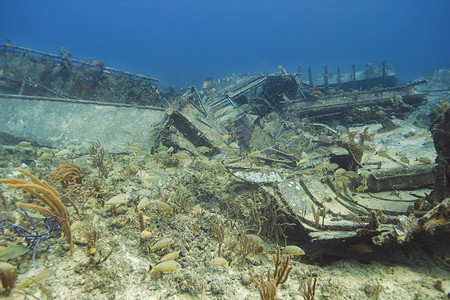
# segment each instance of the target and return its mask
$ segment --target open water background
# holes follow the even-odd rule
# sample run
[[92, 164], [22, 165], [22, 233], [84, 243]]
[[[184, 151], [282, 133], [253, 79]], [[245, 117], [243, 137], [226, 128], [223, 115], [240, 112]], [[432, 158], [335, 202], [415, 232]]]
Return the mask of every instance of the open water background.
[[352, 63], [357, 63], [357, 70], [363, 70], [366, 63], [373, 62], [380, 66], [383, 59], [393, 65], [402, 83], [423, 76], [424, 72], [450, 66], [450, 1], [444, 0], [417, 1], [413, 0], [347, 0], [343, 1], [323, 0], [312, 1], [222, 0], [166, 0], [162, 1], [142, 0], [111, 1], [101, 0], [79, 0], [75, 1], [55, 0], [0, 0], [0, 38], [7, 38], [14, 44], [56, 54], [60, 46], [66, 46], [76, 59], [92, 58], [102, 60], [109, 66], [160, 78], [162, 87], [175, 86], [200, 85], [204, 80], [221, 78], [234, 73], [272, 72], [280, 64], [290, 72], [296, 72], [299, 64], [303, 64], [305, 76], [308, 65], [312, 65], [314, 72], [323, 72], [323, 65], [328, 64], [331, 72], [335, 72], [338, 63], [341, 67], [341, 73], [350, 72]]

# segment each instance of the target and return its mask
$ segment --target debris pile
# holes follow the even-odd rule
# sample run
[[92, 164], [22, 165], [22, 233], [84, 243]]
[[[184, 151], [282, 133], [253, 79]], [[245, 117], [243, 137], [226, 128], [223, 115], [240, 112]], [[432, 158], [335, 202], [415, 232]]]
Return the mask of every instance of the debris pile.
[[[75, 61], [69, 50], [63, 48], [59, 55], [51, 55], [7, 44], [0, 47], [0, 68], [4, 70], [2, 75], [3, 89], [19, 95], [50, 96], [77, 99], [92, 99], [118, 106], [129, 103], [140, 104], [146, 109], [155, 110], [156, 117], [150, 131], [145, 133], [147, 140], [138, 143], [152, 146], [150, 152], [171, 165], [177, 165], [180, 159], [207, 158], [212, 173], [228, 172], [241, 182], [259, 185], [289, 213], [291, 219], [307, 231], [311, 238], [328, 240], [367, 235], [379, 236], [391, 231], [399, 232], [398, 226], [404, 223], [400, 216], [412, 213], [422, 217], [431, 206], [420, 204], [424, 196], [417, 196], [418, 191], [429, 194], [436, 177], [435, 200], [440, 201], [448, 195], [449, 184], [448, 135], [448, 110], [433, 124], [432, 131], [438, 153], [438, 168], [428, 154], [433, 153], [431, 136], [425, 128], [414, 128], [402, 119], [427, 101], [426, 94], [414, 89], [424, 81], [397, 86], [396, 75], [384, 61], [381, 69], [373, 64], [367, 64], [364, 71], [358, 73], [353, 65], [351, 74], [331, 74], [326, 66], [323, 76], [315, 75], [308, 69], [309, 81], [303, 82], [301, 67], [297, 74], [290, 74], [282, 67], [270, 74], [236, 75], [217, 81], [206, 81], [200, 89], [191, 87], [178, 91], [172, 89], [163, 94], [153, 82], [156, 79], [108, 68], [100, 61]], [[120, 131], [115, 131], [115, 138], [120, 141]], [[417, 192], [411, 198], [411, 190]], [[403, 241], [398, 234], [397, 241]]]

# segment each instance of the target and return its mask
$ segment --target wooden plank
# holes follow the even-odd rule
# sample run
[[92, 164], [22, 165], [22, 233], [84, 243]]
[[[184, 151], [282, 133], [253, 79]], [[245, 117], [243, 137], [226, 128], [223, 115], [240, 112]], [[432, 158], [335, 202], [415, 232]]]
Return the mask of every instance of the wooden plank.
[[[207, 123], [202, 113], [190, 103], [188, 103], [179, 111], [172, 111], [169, 115], [169, 117], [172, 121], [173, 126], [177, 128], [179, 132], [183, 134], [185, 138], [189, 140], [195, 147], [205, 146], [211, 148], [223, 141], [223, 137], [226, 133], [219, 131], [216, 126], [213, 126]], [[217, 153], [218, 149], [212, 149], [214, 150], [207, 155], [213, 155]]]
[[[382, 211], [386, 214], [393, 215], [403, 215], [407, 213], [409, 206], [414, 205], [414, 201], [418, 199], [412, 196], [410, 191], [399, 191], [395, 192], [389, 191], [390, 192], [368, 193], [359, 193], [355, 195], [354, 200], [359, 204], [365, 207], [369, 210]], [[415, 190], [414, 194], [420, 195], [424, 195], [424, 193], [428, 193], [432, 190]]]
[[[347, 216], [355, 213], [348, 209], [339, 202], [335, 200], [336, 196], [331, 188], [317, 180], [317, 177], [303, 175], [301, 180], [289, 179], [278, 184], [279, 191], [288, 205], [290, 210], [301, 223], [312, 227], [318, 230], [327, 230], [331, 229], [338, 230], [355, 230], [359, 226], [354, 221], [343, 218], [337, 216]], [[320, 217], [319, 225], [316, 222], [312, 208], [312, 204]], [[327, 215], [323, 221], [321, 212], [324, 202], [327, 211]]]
[[426, 186], [434, 183], [435, 177], [435, 168], [436, 164], [419, 165], [414, 165], [407, 167], [385, 169], [380, 171], [362, 172], [363, 176], [366, 178], [369, 192], [375, 192], [408, 189], [416, 189], [419, 187]]
[[350, 94], [327, 96], [319, 98], [297, 100], [289, 102], [282, 110], [288, 111], [297, 110], [300, 117], [301, 116], [312, 116], [321, 115], [345, 111], [356, 107], [388, 105], [392, 104], [396, 96], [397, 98], [399, 95], [404, 103], [416, 105], [426, 100], [426, 95], [423, 93], [415, 93], [411, 91], [409, 86], [406, 86], [402, 89], [396, 89], [394, 90], [388, 89], [370, 92], [361, 92]]
[[263, 84], [267, 80], [267, 76], [259, 76], [243, 83], [236, 88], [232, 91], [226, 92], [228, 91], [223, 91], [224, 95], [216, 100], [210, 102], [211, 107], [216, 110], [220, 109], [227, 106], [234, 107], [233, 103], [233, 99], [247, 93], [253, 89]]
[[106, 102], [92, 100], [65, 98], [51, 97], [41, 96], [18, 95], [12, 94], [0, 94], [0, 100], [7, 99], [30, 100], [44, 101], [69, 103], [76, 104], [88, 104], [102, 106], [108, 106], [130, 108], [144, 109], [160, 111], [165, 111], [166, 109], [162, 107], [159, 107], [147, 105], [140, 105], [120, 103]]

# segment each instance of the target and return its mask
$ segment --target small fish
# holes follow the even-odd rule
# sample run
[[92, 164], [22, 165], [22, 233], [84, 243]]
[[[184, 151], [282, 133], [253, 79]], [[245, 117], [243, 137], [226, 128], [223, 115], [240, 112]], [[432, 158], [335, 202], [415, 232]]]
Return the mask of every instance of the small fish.
[[363, 192], [368, 189], [368, 188], [367, 184], [363, 184], [359, 185], [356, 189], [357, 192]]
[[263, 241], [258, 235], [252, 234], [245, 234], [244, 238], [246, 238], [256, 243], [258, 246], [263, 247]]
[[334, 175], [335, 177], [344, 175], [346, 172], [346, 170], [342, 168], [338, 168], [335, 172]]
[[393, 139], [395, 140], [389, 139], [388, 139], [384, 141], [382, 140], [383, 145], [388, 146], [398, 146], [401, 144], [397, 141], [402, 139], [403, 138], [399, 138], [397, 139]]
[[338, 139], [343, 142], [347, 142], [349, 139], [349, 134], [347, 133], [343, 133], [339, 135]]
[[417, 161], [423, 164], [431, 164], [432, 162], [432, 160], [428, 157], [419, 157], [421, 158], [416, 158], [416, 162]]
[[124, 194], [119, 194], [109, 199], [105, 204], [107, 206], [115, 205], [118, 206], [122, 204], [127, 203], [129, 198], [128, 199], [128, 195]]
[[179, 256], [180, 252], [181, 254], [181, 248], [180, 250], [169, 253], [165, 255], [161, 258], [159, 262], [174, 260], [176, 260]]
[[[181, 268], [181, 266], [178, 262], [171, 260], [167, 260], [169, 261], [164, 261], [159, 263], [153, 268], [153, 272], [158, 272], [167, 273]], [[151, 270], [151, 267], [150, 268]]]
[[318, 170], [326, 170], [328, 169], [329, 163], [330, 162], [326, 161], [324, 162], [323, 162], [315, 166], [315, 169]]
[[133, 136], [133, 132], [132, 131], [128, 129], [124, 129], [123, 131], [122, 129], [122, 132], [127, 134], [131, 136]]
[[4, 262], [0, 262], [0, 271], [5, 271], [14, 270], [15, 268], [14, 266], [8, 263]]
[[388, 151], [386, 148], [385, 150], [381, 150], [376, 153], [377, 155], [385, 158], [389, 158], [390, 157], [388, 153]]
[[166, 145], [165, 147], [160, 141], [160, 145], [157, 147], [156, 151], [159, 153], [163, 153], [163, 152], [167, 153], [168, 148], [169, 149]]
[[180, 151], [172, 155], [175, 157], [181, 160], [185, 159], [189, 159], [190, 157], [189, 153], [186, 151]]
[[114, 145], [110, 147], [109, 150], [110, 153], [118, 154], [120, 153], [124, 154], [127, 153], [126, 147], [122, 145]]
[[219, 173], [223, 174], [228, 172], [228, 171], [223, 165], [220, 161], [213, 161], [207, 168], [208, 171], [214, 173]]
[[335, 178], [335, 184], [343, 185], [349, 183], [351, 183], [351, 180], [347, 177], [345, 176], [341, 176], [343, 177]]
[[349, 132], [349, 129], [343, 126], [339, 125], [338, 125], [334, 128], [338, 131], [343, 132]]
[[402, 157], [407, 157], [408, 153], [405, 151], [399, 151], [401, 152], [397, 152], [396, 155]]
[[221, 160], [228, 159], [229, 157], [228, 155], [221, 153], [217, 154], [213, 156], [211, 156], [210, 155], [209, 160]]
[[357, 172], [351, 171], [347, 171], [342, 175], [347, 177], [350, 178], [359, 178], [359, 174], [355, 173]]
[[141, 197], [149, 197], [153, 194], [152, 193], [150, 190], [146, 189], [141, 189], [137, 191], [133, 189], [132, 189], [130, 193], [130, 197], [136, 196]]
[[410, 164], [409, 158], [405, 156], [401, 156], [400, 159], [401, 162], [408, 165]]
[[159, 250], [163, 251], [166, 247], [170, 245], [174, 242], [172, 238], [164, 238], [159, 241], [151, 248], [152, 252], [156, 252], [154, 251]]
[[59, 158], [63, 158], [68, 156], [72, 154], [72, 152], [71, 151], [67, 149], [62, 149], [64, 150], [61, 150], [54, 155]]
[[397, 132], [395, 132], [391, 134], [386, 137], [390, 140], [400, 140], [406, 137], [401, 133]]
[[353, 244], [348, 246], [347, 250], [358, 254], [371, 253], [373, 252], [373, 250], [369, 245], [362, 243], [356, 243], [358, 244]]
[[327, 155], [328, 151], [324, 148], [323, 147], [319, 147], [319, 148], [314, 149], [314, 153], [315, 152], [321, 155]]
[[209, 81], [204, 81], [202, 85], [203, 90], [204, 89], [207, 89], [212, 83], [212, 82], [208, 80]]
[[333, 142], [332, 138], [326, 135], [320, 135], [317, 137], [320, 142], [323, 143], [328, 144], [332, 144]]
[[127, 153], [140, 152], [142, 148], [140, 145], [128, 145], [125, 149], [125, 150]]
[[211, 266], [212, 265], [217, 266], [222, 266], [224, 267], [228, 265], [228, 261], [225, 259], [221, 257], [216, 257], [214, 258], [210, 261]]
[[380, 116], [385, 116], [386, 114], [387, 113], [382, 110], [377, 110], [375, 113], [375, 115]]
[[38, 149], [38, 152], [43, 153], [49, 153], [53, 154], [53, 153], [52, 149], [45, 147], [40, 147], [42, 148]]
[[148, 197], [143, 197], [140, 201], [137, 206], [138, 211], [143, 210], [147, 209], [146, 208], [150, 203], [150, 201]]
[[81, 227], [83, 226], [83, 222], [79, 221], [74, 221], [70, 226], [72, 232], [77, 232], [80, 228]]
[[157, 176], [161, 178], [166, 179], [168, 178], [168, 175], [162, 171], [161, 170], [153, 169], [151, 172]]
[[204, 146], [199, 146], [201, 147], [197, 147], [196, 149], [199, 153], [204, 154], [211, 152], [212, 150], [211, 148]]
[[327, 168], [329, 171], [333, 171], [339, 168], [339, 165], [336, 163], [330, 163]]
[[53, 75], [57, 74], [62, 71], [63, 67], [62, 65], [57, 65], [59, 66], [55, 66], [51, 71], [50, 74]]
[[289, 245], [285, 247], [284, 247], [282, 251], [285, 253], [286, 253], [293, 256], [300, 256], [305, 255], [305, 254], [304, 250], [297, 246], [293, 245]]
[[239, 145], [235, 142], [233, 142], [228, 145], [233, 149], [240, 149]]
[[56, 273], [56, 272], [46, 268], [45, 269], [37, 274], [26, 279], [20, 286], [21, 288], [30, 287], [33, 285], [34, 285], [34, 281], [42, 281], [48, 278]]
[[249, 158], [254, 158], [259, 155], [260, 155], [260, 151], [258, 150], [254, 150], [256, 151], [251, 151], [248, 155]]
[[167, 203], [162, 201], [158, 201], [156, 205], [156, 209], [164, 213], [165, 214], [169, 214], [173, 215], [174, 214], [174, 210], [172, 206], [171, 205]]
[[19, 244], [15, 244], [15, 245], [10, 246], [0, 251], [0, 260], [4, 260], [7, 261], [16, 258], [29, 252], [31, 250], [30, 249], [24, 246]]
[[33, 147], [32, 146], [32, 143], [28, 141], [23, 141], [19, 142], [17, 145], [16, 143], [16, 147], [29, 148]]

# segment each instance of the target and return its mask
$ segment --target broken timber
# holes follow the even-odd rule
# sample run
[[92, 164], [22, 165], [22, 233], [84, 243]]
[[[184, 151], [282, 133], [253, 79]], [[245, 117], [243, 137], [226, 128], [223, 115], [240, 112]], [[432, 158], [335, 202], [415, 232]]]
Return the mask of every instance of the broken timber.
[[239, 86], [232, 91], [228, 92], [225, 91], [225, 94], [221, 97], [214, 101], [210, 100], [210, 104], [213, 109], [217, 110], [224, 107], [229, 105], [236, 106], [234, 99], [240, 96], [245, 94], [263, 84], [264, 84], [267, 79], [267, 76], [259, 76], [255, 78], [252, 78]]
[[[306, 230], [311, 238], [315, 240], [330, 240], [343, 239], [365, 235], [374, 236], [379, 236], [387, 232], [394, 231], [399, 221], [397, 216], [404, 216], [415, 200], [385, 199], [372, 196], [362, 195], [351, 196], [346, 191], [337, 191], [329, 181], [325, 182], [318, 180], [317, 176], [302, 175], [301, 177], [290, 178], [271, 186], [261, 186], [264, 190], [273, 196], [282, 205], [292, 218]], [[386, 215], [386, 220], [382, 222], [373, 214], [377, 211], [383, 211]]]
[[417, 165], [399, 168], [383, 170], [372, 172], [362, 172], [362, 176], [368, 176], [366, 177], [369, 192], [376, 192], [392, 190], [415, 189], [429, 185], [433, 185], [435, 178], [435, 164], [427, 164], [425, 165]]
[[151, 106], [147, 105], [140, 105], [120, 103], [116, 103], [97, 101], [93, 100], [77, 99], [60, 98], [54, 97], [32, 96], [25, 95], [3, 94], [0, 94], [0, 99], [7, 99], [30, 100], [56, 102], [60, 102], [78, 104], [91, 104], [93, 105], [104, 106], [123, 107], [130, 108], [147, 109], [152, 110], [165, 111], [166, 109], [162, 107]]
[[426, 94], [418, 92], [412, 88], [415, 85], [422, 83], [423, 82], [417, 82], [417, 83], [371, 91], [354, 92], [348, 93], [343, 93], [321, 97], [288, 101], [286, 101], [282, 111], [296, 111], [299, 117], [304, 117], [333, 115], [347, 111], [356, 107], [369, 107], [377, 105], [380, 106], [389, 105], [401, 101], [406, 104], [416, 106], [422, 103], [426, 98]]
[[169, 137], [171, 145], [186, 149], [192, 152], [195, 152], [195, 148], [204, 146], [213, 149], [207, 155], [213, 155], [218, 153], [218, 150], [213, 147], [221, 142], [224, 132], [219, 132], [217, 128], [207, 123], [202, 113], [192, 103], [188, 103], [178, 110], [173, 110], [168, 113], [168, 120], [165, 125], [166, 127], [171, 126], [175, 127], [182, 136], [182, 137], [176, 134], [173, 134]]
[[[317, 74], [313, 74], [311, 65], [308, 69], [308, 82], [303, 81], [302, 84], [308, 87], [318, 87], [319, 89], [326, 90], [331, 89], [348, 91], [349, 90], [368, 90], [375, 87], [393, 87], [397, 85], [397, 74], [391, 70], [389, 70], [385, 61], [383, 60], [382, 69], [378, 68], [375, 64], [371, 63], [366, 64], [364, 71], [356, 71], [356, 65], [352, 64], [352, 73], [345, 74], [341, 74], [340, 65], [337, 66], [337, 74], [332, 74], [328, 72], [328, 65], [324, 65], [324, 75]], [[302, 68], [300, 64], [298, 76], [301, 78], [302, 73]]]

